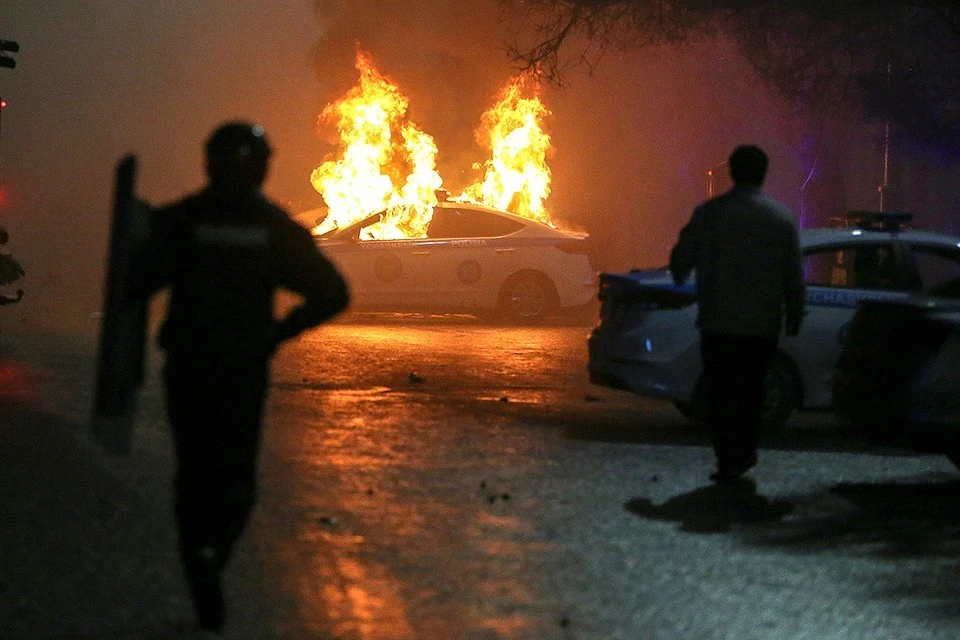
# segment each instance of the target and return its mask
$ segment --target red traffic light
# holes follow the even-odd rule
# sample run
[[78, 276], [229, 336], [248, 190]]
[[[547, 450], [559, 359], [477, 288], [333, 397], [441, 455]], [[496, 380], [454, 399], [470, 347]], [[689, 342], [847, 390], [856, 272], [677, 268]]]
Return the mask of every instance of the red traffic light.
[[4, 108], [7, 106], [7, 102], [5, 99], [1, 98], [0, 99], [0, 109]]

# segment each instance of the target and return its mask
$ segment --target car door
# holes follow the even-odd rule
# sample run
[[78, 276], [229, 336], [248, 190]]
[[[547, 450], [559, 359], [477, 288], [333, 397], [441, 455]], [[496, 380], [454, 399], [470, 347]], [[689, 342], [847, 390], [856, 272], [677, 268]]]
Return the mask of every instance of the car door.
[[419, 257], [422, 263], [424, 294], [435, 300], [438, 307], [469, 310], [491, 305], [495, 302], [497, 291], [510, 269], [516, 248], [502, 237], [521, 229], [522, 224], [491, 212], [474, 209], [447, 206], [436, 209]]
[[413, 279], [408, 263], [415, 244], [413, 240], [361, 240], [361, 233], [367, 227], [380, 221], [379, 215], [371, 217], [343, 230], [330, 239], [320, 239], [318, 245], [343, 274], [350, 288], [353, 305], [357, 307], [376, 308], [401, 308], [408, 305]]
[[916, 280], [917, 288], [926, 294], [938, 297], [960, 298], [960, 248], [955, 244], [937, 244], [916, 242], [907, 244], [905, 255], [909, 272]]
[[804, 407], [826, 407], [832, 404], [832, 381], [841, 347], [857, 304], [862, 299], [895, 299], [911, 295], [910, 287], [905, 277], [899, 248], [893, 241], [885, 239], [874, 243], [860, 242], [855, 244], [824, 246], [806, 250], [803, 257], [806, 291], [805, 317], [800, 333], [796, 336], [783, 339], [782, 346], [798, 367], [804, 387]]

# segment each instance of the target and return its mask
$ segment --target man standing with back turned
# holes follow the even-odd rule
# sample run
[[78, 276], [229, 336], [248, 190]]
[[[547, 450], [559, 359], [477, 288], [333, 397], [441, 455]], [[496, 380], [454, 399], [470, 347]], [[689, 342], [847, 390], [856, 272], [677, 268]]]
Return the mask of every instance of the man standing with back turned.
[[729, 157], [729, 169], [734, 186], [730, 191], [699, 205], [682, 231], [670, 257], [670, 269], [675, 283], [683, 283], [694, 269], [699, 308], [697, 323], [701, 333], [701, 353], [704, 379], [708, 393], [708, 416], [717, 464], [716, 472], [710, 477], [717, 482], [732, 482], [756, 464], [764, 396], [764, 378], [776, 351], [781, 330], [789, 336], [798, 334], [803, 316], [804, 288], [797, 224], [790, 210], [760, 192], [768, 166], [768, 157], [758, 146], [738, 146]]
[[[205, 146], [208, 184], [203, 190], [153, 214], [147, 244], [134, 261], [132, 295], [146, 298], [165, 286], [170, 288], [169, 312], [160, 333], [160, 345], [167, 354], [164, 374], [168, 415], [176, 450], [175, 507], [182, 561], [200, 627], [220, 633], [226, 616], [219, 577], [255, 503], [257, 456], [270, 359], [279, 344], [339, 313], [349, 304], [345, 280], [316, 247], [310, 233], [264, 197], [260, 189], [267, 172], [270, 150], [262, 126], [234, 121], [217, 128]], [[282, 287], [302, 296], [302, 303], [279, 321], [274, 316], [274, 293]]]

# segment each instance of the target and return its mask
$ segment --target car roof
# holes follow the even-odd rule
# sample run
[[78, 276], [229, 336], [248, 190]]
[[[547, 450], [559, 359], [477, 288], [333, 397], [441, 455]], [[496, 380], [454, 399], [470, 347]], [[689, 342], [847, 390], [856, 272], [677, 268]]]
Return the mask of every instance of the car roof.
[[960, 236], [928, 231], [909, 229], [898, 231], [883, 231], [852, 228], [838, 228], [827, 227], [800, 230], [800, 243], [803, 248], [807, 248], [819, 246], [842, 245], [871, 244], [882, 242], [889, 242], [897, 240], [917, 244], [960, 247]]
[[[560, 229], [535, 219], [492, 207], [467, 201], [459, 201], [454, 199], [440, 200], [435, 206], [441, 208], [468, 210], [490, 213], [513, 220], [528, 228], [532, 228], [549, 235], [579, 239], [585, 238], [588, 234]], [[332, 229], [328, 233], [317, 237], [325, 239], [333, 239], [358, 225], [362, 225], [384, 212], [380, 211], [367, 216], [345, 227]]]
[[438, 202], [436, 206], [443, 208], [451, 208], [480, 211], [491, 213], [515, 220], [521, 223], [526, 224], [532, 223], [538, 225], [549, 227], [549, 226], [537, 220], [499, 209], [489, 206], [466, 201], [460, 201], [449, 199], [444, 201]]

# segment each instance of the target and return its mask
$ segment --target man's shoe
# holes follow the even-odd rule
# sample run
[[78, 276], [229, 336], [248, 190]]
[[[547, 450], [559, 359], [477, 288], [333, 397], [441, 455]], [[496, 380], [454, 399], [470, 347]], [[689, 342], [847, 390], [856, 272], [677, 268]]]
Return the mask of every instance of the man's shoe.
[[734, 482], [750, 469], [756, 465], [758, 460], [756, 453], [750, 455], [747, 459], [735, 465], [727, 464], [718, 464], [718, 469], [709, 476], [712, 481], [719, 483], [725, 483]]
[[220, 560], [216, 550], [210, 547], [204, 547], [197, 555], [196, 562], [187, 570], [187, 578], [199, 626], [206, 630], [218, 633], [222, 631], [225, 620], [225, 608], [222, 588], [220, 582]]
[[735, 472], [731, 469], [727, 468], [719, 468], [714, 472], [709, 475], [709, 479], [716, 483], [728, 483], [733, 482], [740, 478], [741, 474]]
[[758, 461], [757, 453], [753, 453], [737, 467], [741, 475], [755, 466]]

